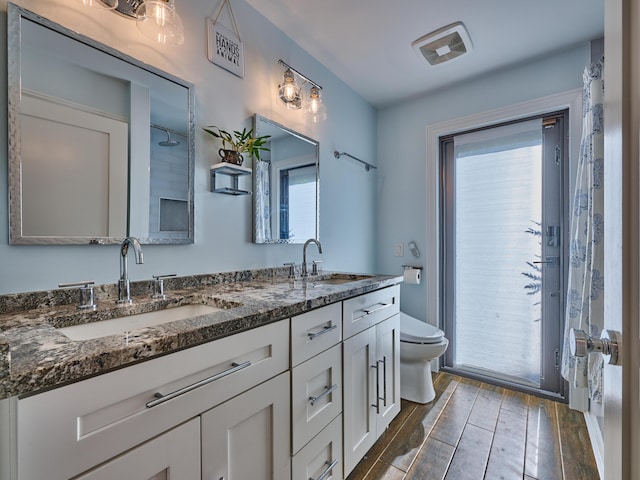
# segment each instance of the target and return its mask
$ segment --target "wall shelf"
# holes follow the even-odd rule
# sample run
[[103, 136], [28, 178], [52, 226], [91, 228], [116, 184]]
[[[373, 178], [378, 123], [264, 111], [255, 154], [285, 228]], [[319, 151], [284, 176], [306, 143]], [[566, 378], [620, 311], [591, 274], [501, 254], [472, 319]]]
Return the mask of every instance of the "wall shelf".
[[[253, 192], [239, 189], [238, 183], [238, 178], [241, 176], [245, 176], [253, 174], [251, 168], [224, 162], [219, 163], [211, 166], [210, 172], [211, 176], [210, 191], [214, 193], [218, 193], [230, 195], [249, 195]], [[216, 175], [220, 175], [220, 174], [231, 177], [231, 187], [216, 187]]]

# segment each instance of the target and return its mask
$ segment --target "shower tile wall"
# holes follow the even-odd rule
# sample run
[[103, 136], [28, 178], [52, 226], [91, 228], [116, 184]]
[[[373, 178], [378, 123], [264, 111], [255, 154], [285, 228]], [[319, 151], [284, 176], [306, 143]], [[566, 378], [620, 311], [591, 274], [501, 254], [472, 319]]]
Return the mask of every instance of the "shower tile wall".
[[[187, 175], [188, 169], [186, 164], [188, 160], [188, 139], [184, 136], [171, 133], [171, 138], [180, 141], [179, 145], [170, 147], [162, 146], [158, 144], [168, 138], [166, 132], [152, 127], [151, 132], [150, 203], [149, 232], [152, 237], [159, 238], [183, 237], [188, 225], [181, 226], [183, 222], [175, 222], [177, 218], [187, 219], [186, 210], [188, 203], [188, 180]], [[176, 214], [181, 208], [185, 209], [184, 216]]]

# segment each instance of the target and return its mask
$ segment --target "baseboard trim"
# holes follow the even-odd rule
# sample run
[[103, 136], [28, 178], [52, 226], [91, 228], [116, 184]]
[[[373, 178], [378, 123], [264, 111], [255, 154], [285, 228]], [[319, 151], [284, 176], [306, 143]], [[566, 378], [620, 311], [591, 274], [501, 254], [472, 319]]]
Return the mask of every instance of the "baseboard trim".
[[577, 388], [569, 381], [569, 397], [568, 395], [569, 403], [569, 407], [574, 410], [577, 410], [584, 413], [589, 411], [589, 403], [588, 392], [586, 388]]
[[584, 412], [584, 416], [588, 432], [594, 455], [600, 478], [603, 479], [604, 469], [604, 444], [602, 435], [596, 416], [589, 412]]

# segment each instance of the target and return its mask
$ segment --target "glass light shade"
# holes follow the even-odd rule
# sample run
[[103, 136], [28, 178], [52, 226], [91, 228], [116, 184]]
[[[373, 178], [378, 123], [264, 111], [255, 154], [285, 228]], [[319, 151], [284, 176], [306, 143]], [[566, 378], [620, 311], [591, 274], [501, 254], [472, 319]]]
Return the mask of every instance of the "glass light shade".
[[322, 101], [320, 94], [320, 90], [317, 86], [312, 86], [309, 92], [309, 96], [306, 103], [305, 109], [308, 114], [310, 114], [312, 121], [315, 123], [325, 120], [327, 117], [326, 108]]
[[284, 72], [283, 83], [279, 85], [279, 97], [288, 109], [300, 109], [302, 105], [301, 91], [300, 87], [296, 84], [294, 74], [288, 69]]
[[111, 10], [116, 9], [118, 5], [118, 0], [82, 0], [83, 5], [87, 7], [93, 7], [106, 9]]
[[137, 9], [137, 26], [144, 35], [166, 45], [181, 45], [184, 41], [183, 25], [181, 20], [175, 9], [173, 0], [147, 0]]

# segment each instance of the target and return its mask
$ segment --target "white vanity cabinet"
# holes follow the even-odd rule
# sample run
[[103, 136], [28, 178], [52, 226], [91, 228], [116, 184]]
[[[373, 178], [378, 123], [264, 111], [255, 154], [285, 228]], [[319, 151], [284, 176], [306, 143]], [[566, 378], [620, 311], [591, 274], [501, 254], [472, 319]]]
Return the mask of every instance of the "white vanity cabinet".
[[338, 302], [291, 318], [292, 366], [292, 385], [291, 404], [292, 429], [291, 448], [293, 471], [292, 479], [341, 479], [343, 470], [342, 459], [342, 403], [343, 395], [342, 366], [342, 303]]
[[348, 475], [380, 436], [392, 420], [400, 412], [400, 399], [399, 286], [394, 286], [347, 300], [343, 303], [343, 317], [345, 336], [343, 350], [344, 408], [343, 412], [344, 432], [344, 477]]
[[10, 432], [0, 437], [0, 460], [11, 468], [0, 468], [0, 480], [109, 480], [113, 479], [142, 480], [178, 479], [183, 480], [341, 480], [349, 474], [399, 411], [399, 285], [395, 285], [322, 307], [282, 320], [40, 393], [0, 401], [0, 421], [10, 425]]
[[[165, 435], [173, 435], [173, 429], [193, 419], [200, 423], [200, 415], [232, 398], [231, 403], [244, 392], [253, 392], [256, 386], [283, 373], [286, 377], [281, 397], [272, 400], [272, 407], [287, 412], [286, 418], [277, 420], [288, 426], [289, 396], [289, 319], [274, 323], [92, 378], [14, 401], [17, 442], [17, 475], [10, 480], [66, 479], [85, 473], [107, 461], [110, 468], [132, 468], [131, 473], [110, 478], [137, 478], [136, 452], [146, 452], [138, 458], [166, 458], [192, 457], [195, 445], [200, 445], [200, 430], [189, 429], [193, 438], [170, 442], [174, 457], [165, 455]], [[102, 478], [88, 473], [86, 478]], [[128, 455], [129, 461], [118, 455]], [[180, 475], [170, 478], [188, 478]], [[286, 439], [290, 436], [286, 426]]]

